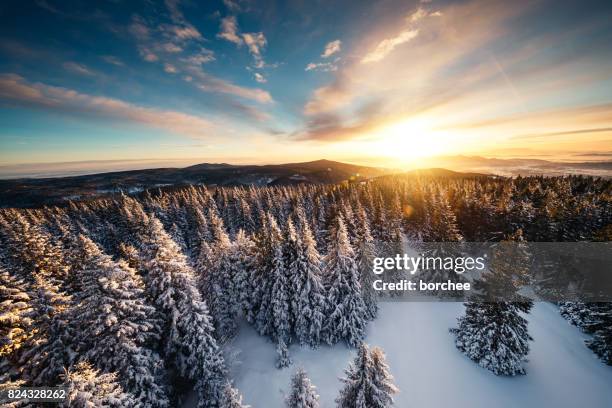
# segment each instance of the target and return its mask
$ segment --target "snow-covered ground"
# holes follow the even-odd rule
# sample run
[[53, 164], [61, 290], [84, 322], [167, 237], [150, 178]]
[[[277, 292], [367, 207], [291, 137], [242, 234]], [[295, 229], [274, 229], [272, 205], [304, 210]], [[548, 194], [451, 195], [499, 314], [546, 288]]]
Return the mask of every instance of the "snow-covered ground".
[[[555, 306], [547, 303], [537, 303], [529, 316], [529, 329], [533, 338], [526, 376], [512, 377], [498, 377], [464, 357], [455, 347], [448, 328], [453, 326], [465, 307], [460, 303], [440, 302], [413, 302], [409, 303], [382, 303], [379, 317], [368, 326], [367, 344], [382, 347], [401, 393], [397, 395], [395, 406], [422, 408], [432, 407], [479, 408], [503, 407], [612, 408], [612, 368], [601, 363], [583, 343], [584, 336], [560, 316]], [[321, 397], [321, 407], [335, 407], [334, 400], [341, 386], [340, 378], [354, 353], [343, 345], [312, 350], [292, 345], [290, 350], [294, 365], [282, 370], [275, 369], [275, 347], [265, 338], [258, 336], [250, 326], [243, 324], [239, 334], [227, 351], [240, 351], [238, 361], [232, 363], [232, 373], [236, 385], [244, 395], [244, 402], [255, 408], [269, 408], [284, 407], [284, 396], [289, 388], [290, 377], [298, 366], [304, 367]]]

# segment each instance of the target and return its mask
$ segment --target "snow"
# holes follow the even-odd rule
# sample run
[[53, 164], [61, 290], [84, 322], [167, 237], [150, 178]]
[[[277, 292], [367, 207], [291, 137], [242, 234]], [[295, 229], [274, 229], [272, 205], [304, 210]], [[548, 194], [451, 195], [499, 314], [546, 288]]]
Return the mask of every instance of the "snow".
[[[483, 408], [498, 407], [519, 408], [540, 407], [571, 408], [582, 406], [591, 408], [610, 407], [612, 403], [612, 368], [603, 364], [582, 342], [587, 337], [563, 319], [554, 305], [541, 302], [536, 304], [528, 317], [530, 333], [534, 339], [526, 366], [527, 375], [515, 377], [498, 377], [474, 363], [456, 349], [447, 328], [454, 327], [464, 308], [461, 303], [443, 302], [390, 302], [381, 304], [379, 317], [368, 326], [366, 341], [371, 345], [383, 347], [400, 393], [396, 397], [396, 407], [457, 407]], [[238, 359], [231, 364], [231, 370], [236, 386], [244, 396], [244, 402], [255, 408], [284, 408], [284, 396], [289, 392], [290, 378], [298, 367], [303, 366], [321, 397], [321, 407], [335, 407], [334, 400], [341, 387], [339, 378], [356, 352], [340, 344], [333, 347], [321, 347], [315, 350], [292, 345], [290, 349], [293, 366], [280, 370], [275, 368], [276, 355], [274, 343], [258, 335], [248, 324], [242, 323], [238, 337], [225, 350], [230, 354], [240, 351]]]

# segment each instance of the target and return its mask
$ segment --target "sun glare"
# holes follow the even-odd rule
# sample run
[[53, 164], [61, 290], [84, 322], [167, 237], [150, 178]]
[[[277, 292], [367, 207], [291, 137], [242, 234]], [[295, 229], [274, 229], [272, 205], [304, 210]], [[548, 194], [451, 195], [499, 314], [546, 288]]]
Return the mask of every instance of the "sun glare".
[[411, 118], [406, 120], [402, 120], [383, 127], [377, 133], [377, 138], [375, 143], [380, 154], [403, 161], [413, 161], [416, 159], [448, 153], [451, 149], [452, 143], [452, 137], [447, 133], [438, 131], [430, 120], [423, 118]]

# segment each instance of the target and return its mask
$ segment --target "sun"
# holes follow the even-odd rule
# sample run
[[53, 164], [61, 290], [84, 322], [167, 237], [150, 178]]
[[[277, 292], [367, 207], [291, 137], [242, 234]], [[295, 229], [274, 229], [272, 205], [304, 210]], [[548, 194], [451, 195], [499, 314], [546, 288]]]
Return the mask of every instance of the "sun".
[[452, 150], [453, 140], [452, 136], [448, 133], [435, 129], [435, 123], [431, 119], [423, 118], [408, 118], [381, 127], [376, 133], [374, 143], [379, 154], [402, 161], [412, 161], [423, 158], [447, 153]]

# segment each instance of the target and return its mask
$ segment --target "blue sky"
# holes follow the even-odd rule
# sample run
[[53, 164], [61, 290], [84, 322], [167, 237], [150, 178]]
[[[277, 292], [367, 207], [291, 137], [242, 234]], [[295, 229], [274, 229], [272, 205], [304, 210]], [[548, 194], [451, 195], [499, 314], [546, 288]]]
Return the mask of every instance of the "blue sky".
[[2, 1], [0, 14], [0, 166], [77, 161], [131, 160], [216, 161], [263, 163], [325, 158], [374, 163], [407, 162], [438, 154], [533, 155], [553, 152], [560, 157], [612, 151], [612, 5], [606, 1], [367, 1], [184, 1], [38, 1]]

